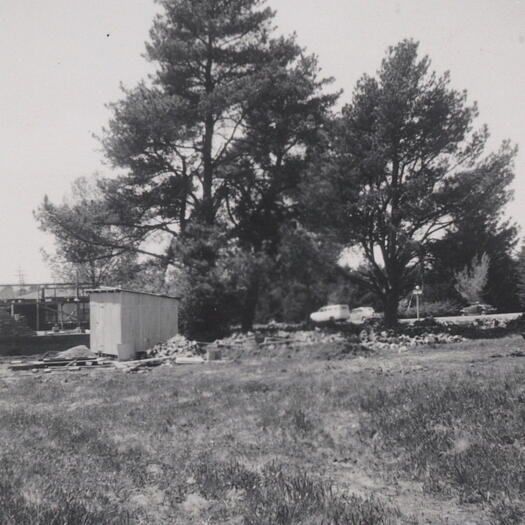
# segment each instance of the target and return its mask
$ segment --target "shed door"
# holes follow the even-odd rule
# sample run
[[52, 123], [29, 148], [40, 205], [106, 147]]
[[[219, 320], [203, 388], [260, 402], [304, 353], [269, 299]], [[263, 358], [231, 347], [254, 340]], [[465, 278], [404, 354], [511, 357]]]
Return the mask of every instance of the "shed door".
[[90, 310], [90, 334], [91, 332], [90, 340], [91, 350], [97, 352], [104, 353], [104, 344], [103, 327], [104, 323], [102, 321], [104, 317], [104, 304], [98, 303], [92, 303]]
[[96, 302], [92, 303], [91, 310], [93, 314], [91, 333], [91, 346], [94, 351], [106, 354], [114, 355], [118, 355], [118, 346], [121, 342], [121, 330], [119, 297], [114, 294], [108, 297], [97, 297]]

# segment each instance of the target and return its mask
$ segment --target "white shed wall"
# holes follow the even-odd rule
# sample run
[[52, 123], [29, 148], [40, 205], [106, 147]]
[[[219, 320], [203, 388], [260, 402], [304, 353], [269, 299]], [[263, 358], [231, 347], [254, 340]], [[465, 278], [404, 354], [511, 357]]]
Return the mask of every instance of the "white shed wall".
[[91, 331], [90, 344], [93, 351], [111, 355], [119, 355], [119, 344], [122, 352], [134, 354], [148, 349], [157, 343], [164, 341], [178, 333], [178, 300], [173, 298], [123, 291], [117, 292], [102, 292], [92, 293], [90, 298]]
[[134, 345], [135, 352], [140, 352], [150, 348], [157, 343], [164, 341], [178, 333], [178, 301], [174, 299], [144, 294], [135, 294], [127, 292], [122, 292], [123, 296], [122, 303], [122, 343]]

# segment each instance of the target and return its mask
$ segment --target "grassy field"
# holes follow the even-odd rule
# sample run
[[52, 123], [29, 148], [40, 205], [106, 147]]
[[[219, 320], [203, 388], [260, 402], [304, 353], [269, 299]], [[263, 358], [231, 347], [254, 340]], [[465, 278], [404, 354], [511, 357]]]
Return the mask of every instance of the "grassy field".
[[419, 348], [400, 354], [387, 352], [356, 356], [339, 348], [320, 348], [267, 357], [253, 356], [227, 363], [157, 368], [145, 373], [131, 374], [106, 370], [20, 376], [0, 371], [0, 524], [8, 524], [265, 524], [392, 524], [399, 523], [516, 524], [525, 522], [525, 343], [519, 337], [446, 346]]

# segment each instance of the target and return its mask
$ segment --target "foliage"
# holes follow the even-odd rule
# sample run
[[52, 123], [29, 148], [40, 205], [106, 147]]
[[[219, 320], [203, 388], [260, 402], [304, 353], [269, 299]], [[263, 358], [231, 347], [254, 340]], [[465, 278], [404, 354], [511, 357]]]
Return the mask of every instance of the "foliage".
[[[352, 99], [337, 119], [331, 112], [339, 94], [326, 92], [330, 79], [321, 79], [316, 58], [301, 50], [294, 37], [275, 37], [272, 26], [274, 14], [262, 0], [159, 0], [163, 11], [155, 18], [145, 56], [158, 67], [150, 78], [123, 90], [123, 98], [109, 105], [111, 117], [100, 138], [107, 161], [120, 173], [112, 179], [101, 179], [89, 189], [85, 180], [76, 200], [56, 206], [46, 198], [36, 215], [43, 229], [55, 235], [59, 251], [50, 261], [59, 263], [62, 273], [71, 274], [69, 264], [95, 284], [118, 281], [139, 282], [150, 288], [173, 289], [184, 295], [183, 318], [188, 334], [207, 338], [223, 333], [228, 323], [240, 321], [244, 331], [252, 327], [254, 319], [301, 320], [320, 305], [333, 298], [358, 305], [382, 303], [387, 325], [395, 325], [400, 298], [428, 271], [434, 300], [453, 298], [452, 277], [480, 252], [471, 244], [455, 258], [449, 247], [478, 233], [491, 262], [486, 294], [498, 306], [515, 302], [516, 267], [511, 255], [516, 232], [514, 225], [501, 221], [501, 208], [510, 198], [508, 187], [513, 177], [512, 163], [516, 150], [506, 141], [498, 152], [482, 158], [488, 130], [472, 130], [478, 108], [467, 103], [466, 93], [451, 89], [448, 73], [440, 76], [431, 71], [428, 57], [418, 57], [418, 45], [408, 39], [389, 49], [375, 78], [364, 75], [357, 84]], [[344, 272], [337, 267], [334, 246], [359, 246], [364, 262], [356, 271]], [[326, 256], [318, 251], [329, 247]]]
[[[421, 300], [419, 311], [421, 317], [437, 317], [454, 315], [458, 315], [460, 310], [461, 306], [458, 302], [452, 300], [432, 301]], [[409, 318], [416, 318], [416, 307], [413, 303], [410, 305], [401, 303], [400, 313], [400, 317]]]
[[498, 164], [501, 169], [507, 169], [510, 146], [485, 160], [480, 160], [488, 130], [472, 131], [472, 125], [477, 113], [476, 105], [468, 105], [466, 93], [451, 89], [448, 73], [438, 76], [431, 71], [428, 57], [418, 58], [418, 45], [412, 41], [404, 41], [389, 49], [375, 79], [366, 75], [356, 84], [352, 103], [345, 106], [334, 131], [333, 152], [328, 158], [322, 158], [319, 181], [310, 192], [317, 197], [317, 209], [322, 209], [328, 225], [337, 231], [342, 242], [359, 245], [366, 261], [365, 271], [361, 273], [362, 282], [383, 299], [386, 323], [392, 325], [396, 321], [399, 298], [411, 288], [427, 248], [436, 235], [453, 225], [453, 213], [465, 206], [465, 202], [473, 196], [467, 192], [478, 179], [479, 174]]
[[[159, 66], [151, 78], [130, 89], [124, 89], [122, 99], [110, 105], [111, 119], [101, 138], [105, 155], [113, 167], [123, 171], [118, 177], [101, 182], [104, 207], [108, 210], [101, 222], [122, 234], [104, 240], [101, 232], [88, 236], [90, 223], [68, 222], [68, 234], [95, 242], [102, 246], [160, 257], [165, 267], [175, 266], [187, 282], [186, 291], [196, 296], [188, 298], [188, 320], [195, 315], [217, 330], [231, 301], [229, 297], [219, 298], [230, 283], [222, 280], [225, 261], [238, 260], [238, 249], [244, 251], [244, 264], [237, 265], [242, 283], [236, 291], [243, 328], [249, 329], [253, 323], [262, 284], [274, 268], [265, 264], [278, 252], [280, 225], [294, 217], [295, 192], [309, 159], [309, 149], [316, 143], [328, 120], [329, 110], [338, 96], [322, 92], [327, 81], [319, 79], [316, 58], [305, 54], [293, 37], [273, 37], [271, 24], [274, 14], [261, 0], [161, 0], [163, 12], [155, 18], [147, 48], [147, 58]], [[59, 218], [61, 210], [47, 202], [44, 206], [50, 217]], [[197, 239], [220, 230], [221, 246], [213, 239]], [[191, 256], [204, 258], [191, 261]]]
[[490, 260], [487, 254], [483, 253], [481, 256], [472, 260], [470, 266], [466, 266], [459, 272], [455, 273], [455, 277], [456, 283], [455, 287], [459, 294], [469, 303], [479, 302], [482, 297], [482, 293], [487, 283]]
[[517, 296], [517, 273], [514, 252], [517, 240], [517, 226], [504, 218], [504, 208], [513, 195], [509, 188], [513, 178], [513, 161], [516, 150], [506, 142], [497, 154], [489, 157], [483, 168], [470, 173], [471, 180], [466, 189], [466, 194], [470, 195], [463, 207], [454, 211], [454, 224], [441, 239], [435, 239], [430, 246], [425, 258], [425, 291], [436, 300], [458, 296], [454, 288], [454, 274], [470, 264], [472, 260], [485, 252], [489, 257], [491, 262], [488, 272], [488, 282], [482, 295], [483, 300], [497, 307], [501, 311], [517, 311], [519, 307]]
[[238, 309], [237, 291], [239, 287], [236, 269], [232, 264], [232, 256], [226, 233], [220, 227], [189, 223], [183, 240], [175, 240], [170, 248], [177, 253], [177, 261], [171, 276], [171, 283], [181, 298], [180, 322], [181, 331], [191, 338], [199, 340], [213, 340], [226, 335]]
[[[261, 72], [260, 88], [248, 107], [243, 140], [237, 143], [234, 151], [235, 161], [227, 171], [228, 194], [227, 199], [228, 216], [232, 223], [233, 234], [238, 240], [238, 245], [254, 259], [264, 259], [266, 265], [254, 264], [249, 269], [249, 279], [243, 306], [242, 327], [246, 330], [251, 329], [263, 281], [276, 272], [280, 265], [271, 264], [272, 258], [280, 258], [287, 249], [286, 243], [303, 234], [297, 223], [299, 216], [299, 200], [298, 189], [311, 161], [311, 149], [318, 146], [330, 117], [329, 111], [337, 98], [337, 94], [325, 94], [321, 90], [330, 80], [319, 80], [316, 58], [303, 56], [297, 53], [279, 62], [273, 63]], [[282, 228], [285, 223], [292, 224], [291, 228]], [[299, 234], [291, 233], [295, 227]]]
[[518, 262], [517, 266], [518, 278], [519, 279], [517, 284], [519, 299], [522, 306], [525, 306], [525, 246], [522, 246], [519, 255]]
[[283, 226], [280, 230], [280, 241], [275, 259], [270, 260], [270, 269], [261, 294], [261, 298], [257, 318], [259, 322], [277, 321], [296, 322], [304, 321], [309, 319], [309, 314], [327, 302], [328, 297], [336, 292], [338, 280], [342, 280], [343, 272], [336, 262], [340, 247], [322, 236], [311, 232], [297, 224], [296, 226]]
[[163, 13], [156, 16], [147, 48], [147, 58], [159, 65], [150, 84], [143, 82], [133, 89], [124, 90], [124, 99], [111, 105], [113, 116], [101, 140], [107, 157], [115, 166], [129, 170], [106, 189], [113, 196], [116, 209], [124, 221], [139, 226], [145, 236], [154, 231], [164, 231], [171, 235], [184, 231], [188, 220], [194, 217], [209, 225], [215, 224], [217, 212], [224, 200], [224, 186], [217, 176], [223, 165], [230, 161], [230, 152], [245, 119], [245, 105], [259, 85], [258, 78], [261, 68], [272, 61], [282, 59], [298, 51], [292, 39], [271, 40], [270, 33], [271, 9], [259, 9], [261, 0], [198, 0], [162, 0]]
[[70, 195], [59, 205], [52, 204], [47, 197], [35, 214], [42, 230], [52, 234], [55, 240], [55, 254], [43, 253], [51, 267], [55, 278], [71, 282], [77, 281], [87, 283], [95, 287], [104, 284], [124, 284], [130, 281], [138, 269], [137, 254], [121, 247], [120, 237], [126, 234], [107, 224], [106, 219], [109, 212], [100, 187], [101, 179], [96, 176], [89, 179], [84, 177], [78, 178], [73, 182]]

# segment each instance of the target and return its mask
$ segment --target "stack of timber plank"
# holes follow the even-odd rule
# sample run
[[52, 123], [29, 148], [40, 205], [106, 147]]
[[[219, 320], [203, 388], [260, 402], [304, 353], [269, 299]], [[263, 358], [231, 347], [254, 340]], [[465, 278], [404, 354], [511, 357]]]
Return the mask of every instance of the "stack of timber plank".
[[14, 371], [36, 371], [43, 370], [50, 371], [54, 370], [67, 371], [78, 370], [85, 367], [98, 367], [96, 368], [112, 366], [113, 362], [102, 359], [90, 357], [86, 358], [77, 358], [71, 359], [52, 357], [35, 360], [13, 361], [9, 364], [8, 369]]

